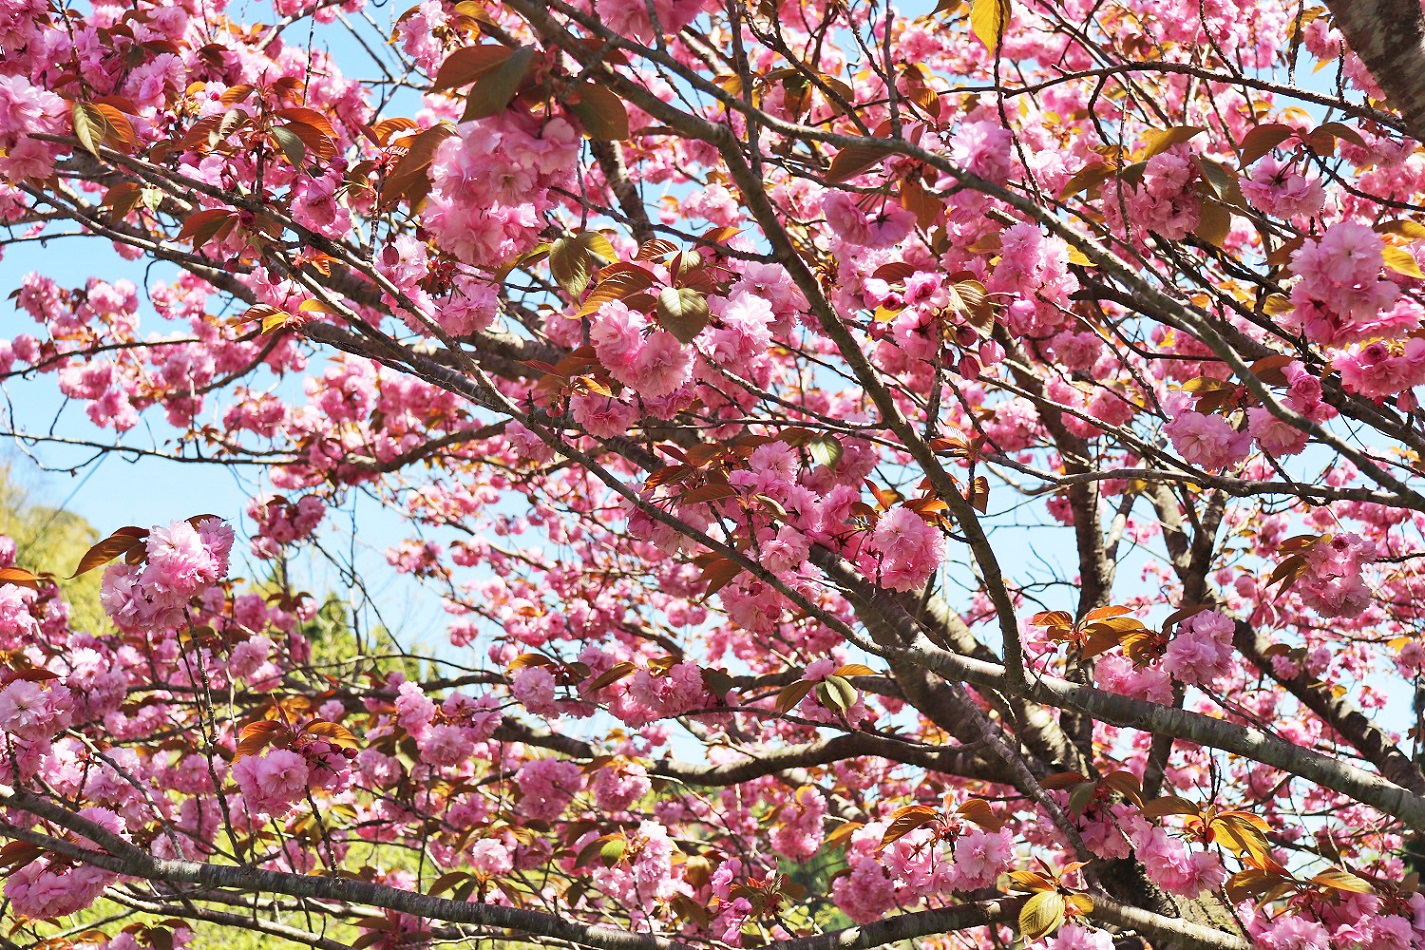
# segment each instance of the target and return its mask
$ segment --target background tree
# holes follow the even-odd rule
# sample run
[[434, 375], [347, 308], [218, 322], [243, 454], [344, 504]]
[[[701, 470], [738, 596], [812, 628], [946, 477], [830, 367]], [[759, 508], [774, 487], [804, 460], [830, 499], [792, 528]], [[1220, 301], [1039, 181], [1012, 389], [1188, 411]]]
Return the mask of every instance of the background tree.
[[[82, 556], [99, 538], [99, 532], [83, 518], [71, 512], [36, 501], [27, 487], [15, 477], [12, 463], [0, 466], [0, 535], [9, 539], [8, 550], [0, 549], [0, 557], [5, 563], [35, 572], [43, 571], [55, 565], [77, 564]], [[63, 583], [63, 593], [70, 615], [70, 622], [76, 629], [95, 630], [104, 625], [105, 619], [99, 596], [100, 584], [98, 575], [86, 575]]]
[[[522, 940], [621, 950], [760, 945], [815, 950], [913, 940], [947, 946], [1406, 947], [1425, 942], [1425, 901], [1399, 853], [1425, 826], [1417, 695], [1421, 670], [1423, 301], [1420, 124], [1403, 74], [1420, 9], [1383, 34], [1380, 4], [971, 0], [911, 14], [878, 3], [681, 0], [430, 0], [408, 11], [278, 0], [274, 21], [237, 23], [212, 4], [95, 4], [87, 12], [25, 0], [0, 7], [0, 210], [14, 243], [97, 238], [145, 267], [142, 287], [114, 273], [71, 288], [39, 273], [19, 278], [18, 310], [38, 323], [0, 346], [0, 375], [49, 376], [90, 421], [15, 420], [37, 451], [77, 445], [260, 470], [271, 489], [247, 508], [115, 532], [55, 575], [101, 573], [108, 629], [72, 624], [50, 577], [7, 564], [0, 589], [0, 830], [11, 941], [161, 946], [205, 924], [326, 948]], [[444, 598], [450, 649], [421, 665], [298, 591], [230, 581], [235, 522], [246, 514], [250, 557], [275, 563], [319, 547], [329, 513], [359, 492], [400, 513], [411, 529], [387, 559]], [[314, 650], [318, 624], [349, 630], [353, 652]]]

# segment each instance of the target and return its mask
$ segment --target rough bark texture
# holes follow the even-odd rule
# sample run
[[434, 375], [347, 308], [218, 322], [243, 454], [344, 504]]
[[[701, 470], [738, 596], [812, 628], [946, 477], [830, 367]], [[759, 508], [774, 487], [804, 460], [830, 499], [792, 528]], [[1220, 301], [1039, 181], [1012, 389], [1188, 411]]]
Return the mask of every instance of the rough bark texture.
[[1394, 108], [1399, 111], [1411, 135], [1418, 140], [1425, 141], [1425, 14], [1418, 0], [1326, 0], [1326, 4], [1350, 47], [1364, 62]]

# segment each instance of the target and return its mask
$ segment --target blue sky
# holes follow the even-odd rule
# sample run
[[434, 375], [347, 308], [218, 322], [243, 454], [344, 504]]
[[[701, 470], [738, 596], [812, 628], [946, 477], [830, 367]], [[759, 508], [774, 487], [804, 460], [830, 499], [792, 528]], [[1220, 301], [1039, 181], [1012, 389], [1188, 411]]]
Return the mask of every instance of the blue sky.
[[[46, 443], [35, 445], [6, 437], [0, 457], [12, 464], [15, 477], [42, 503], [66, 508], [88, 519], [102, 535], [129, 523], [145, 527], [202, 513], [220, 515], [244, 531], [248, 501], [261, 490], [271, 490], [257, 467], [185, 464], [147, 456]], [[407, 634], [406, 641], [433, 647], [441, 635], [446, 618], [434, 594], [388, 568], [382, 551], [406, 536], [402, 520], [365, 497], [354, 495], [348, 507], [356, 505], [361, 525], [356, 562], [386, 622]], [[68, 401], [58, 389], [53, 374], [30, 379], [9, 379], [0, 386], [0, 429], [51, 432], [62, 438], [162, 451], [175, 434], [158, 412], [145, 413], [139, 426], [120, 436], [91, 424], [82, 404]], [[7, 294], [31, 270], [46, 274], [65, 286], [82, 286], [91, 275], [110, 281], [129, 279], [143, 287], [146, 273], [142, 263], [123, 261], [103, 239], [63, 238], [47, 244], [27, 243], [6, 248], [0, 260], [0, 295]], [[314, 593], [345, 587], [331, 567], [309, 557], [298, 564], [294, 577]], [[0, 309], [0, 339], [38, 331], [37, 324], [7, 301]], [[350, 518], [332, 513], [325, 528], [325, 540], [344, 552], [351, 546]], [[140, 329], [169, 333], [174, 327], [158, 319], [146, 302], [141, 308]], [[260, 562], [239, 563], [233, 570], [255, 577], [266, 569]], [[159, 267], [147, 272], [149, 281], [162, 277]], [[220, 404], [210, 399], [208, 413]]]
[[[15, 477], [42, 503], [66, 507], [88, 519], [102, 534], [127, 524], [147, 526], [206, 512], [219, 515], [243, 529], [248, 500], [267, 486], [259, 469], [176, 463], [151, 457], [110, 452], [93, 462], [95, 450], [49, 444], [30, 446], [10, 438], [0, 448], [0, 459], [12, 462]], [[175, 274], [177, 268], [123, 260], [106, 240], [89, 237], [62, 237], [44, 243], [28, 242], [0, 248], [0, 296], [8, 295], [28, 272], [39, 271], [66, 287], [82, 287], [91, 276], [107, 281], [130, 280], [140, 288], [142, 330], [169, 333], [174, 329], [147, 305], [143, 288]], [[403, 632], [403, 641], [433, 648], [442, 641], [446, 616], [432, 592], [389, 569], [382, 552], [410, 533], [401, 519], [367, 498], [355, 497], [361, 528], [356, 542], [358, 566], [386, 623]], [[50, 375], [31, 380], [8, 380], [0, 389], [0, 428], [44, 431], [65, 438], [159, 450], [174, 434], [157, 411], [145, 414], [139, 426], [119, 437], [90, 423], [81, 404], [68, 403]], [[329, 50], [347, 75], [365, 79], [379, 74], [365, 48], [338, 25], [321, 26], [312, 34], [287, 36], [288, 41], [305, 45], [311, 39]], [[298, 565], [295, 577], [315, 592], [346, 587], [334, 570], [311, 558]], [[0, 339], [38, 331], [35, 322], [7, 301], [0, 305]], [[228, 15], [237, 22], [275, 22], [270, 3], [239, 0], [228, 7]], [[351, 549], [351, 518], [334, 514], [328, 517], [324, 538], [345, 553]], [[372, 50], [383, 51], [385, 38], [356, 16], [351, 18]], [[388, 115], [419, 107], [414, 93], [404, 92]], [[394, 18], [405, 8], [388, 3], [373, 8], [373, 19]], [[252, 576], [264, 570], [262, 563], [237, 564], [234, 569]]]

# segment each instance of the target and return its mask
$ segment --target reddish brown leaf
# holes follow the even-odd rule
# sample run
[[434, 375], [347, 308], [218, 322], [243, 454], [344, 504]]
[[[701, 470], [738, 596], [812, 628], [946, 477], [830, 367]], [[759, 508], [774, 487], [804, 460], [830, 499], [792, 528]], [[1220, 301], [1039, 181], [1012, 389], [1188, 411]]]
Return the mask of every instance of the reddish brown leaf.
[[933, 822], [939, 817], [939, 811], [929, 806], [917, 804], [903, 807], [892, 813], [891, 820], [883, 836], [880, 847], [884, 848], [915, 830]]
[[429, 169], [437, 149], [446, 138], [455, 133], [454, 127], [448, 124], [439, 124], [423, 131], [414, 138], [408, 148], [407, 154], [400, 160], [382, 185], [381, 193], [383, 204], [392, 206], [404, 197], [413, 207], [424, 200], [430, 189]]
[[447, 56], [438, 71], [430, 91], [437, 92], [469, 85], [475, 82], [508, 59], [513, 51], [509, 48], [495, 43], [457, 49]]
[[686, 493], [679, 500], [681, 504], [688, 505], [718, 501], [737, 496], [739, 493], [735, 487], [727, 483], [720, 483], [701, 486]]
[[780, 714], [785, 714], [798, 705], [813, 688], [817, 684], [813, 681], [800, 679], [780, 689], [773, 708]]
[[117, 530], [109, 537], [92, 546], [82, 558], [71, 578], [76, 577], [119, 557], [127, 557], [137, 551], [143, 551], [149, 532], [145, 529], [134, 527], [126, 527]]
[[585, 83], [578, 86], [568, 104], [569, 109], [576, 115], [590, 138], [600, 140], [622, 141], [629, 138], [630, 131], [628, 111], [621, 99], [606, 87], [591, 83]]
[[359, 748], [359, 742], [353, 734], [340, 724], [323, 720], [317, 720], [308, 724], [303, 731], [308, 734], [318, 736], [343, 749], [352, 748]]
[[845, 182], [870, 169], [883, 160], [889, 154], [885, 150], [862, 145], [849, 145], [834, 156], [829, 166], [826, 176], [826, 183], [834, 185]]
[[601, 674], [584, 684], [584, 693], [590, 694], [613, 684], [633, 673], [637, 669], [633, 663], [627, 662], [619, 662]]
[[262, 720], [248, 724], [241, 730], [233, 761], [247, 756], [256, 755], [287, 731], [287, 727], [280, 723], [269, 720]]
[[510, 105], [523, 82], [534, 59], [534, 48], [522, 46], [514, 50], [502, 61], [479, 78], [467, 94], [467, 107], [462, 117], [462, 122], [491, 117], [498, 114]]
[[27, 570], [16, 567], [0, 568], [0, 584], [10, 584], [35, 590], [39, 589], [40, 577]]
[[964, 818], [990, 831], [998, 831], [1004, 826], [1005, 821], [995, 814], [989, 803], [982, 799], [973, 798], [965, 801], [957, 808], [957, 812]]
[[1239, 147], [1240, 151], [1239, 164], [1244, 169], [1290, 138], [1296, 132], [1292, 127], [1278, 123], [1267, 123], [1254, 128], [1245, 135]]
[[185, 221], [178, 235], [178, 240], [190, 240], [196, 250], [200, 248], [226, 229], [230, 229], [236, 222], [236, 213], [228, 209], [220, 209], [201, 210], [189, 216]]

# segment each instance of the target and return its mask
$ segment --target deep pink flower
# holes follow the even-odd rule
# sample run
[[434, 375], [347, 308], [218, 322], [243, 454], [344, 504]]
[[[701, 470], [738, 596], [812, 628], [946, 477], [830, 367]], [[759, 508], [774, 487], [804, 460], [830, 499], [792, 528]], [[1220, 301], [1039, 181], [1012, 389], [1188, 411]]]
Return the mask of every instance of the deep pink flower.
[[909, 591], [923, 587], [942, 562], [945, 550], [945, 539], [941, 533], [908, 507], [897, 507], [881, 516], [871, 538], [871, 548], [880, 554], [880, 580], [883, 585], [894, 590]]
[[1165, 651], [1162, 663], [1165, 670], [1179, 681], [1190, 684], [1206, 685], [1229, 673], [1233, 666], [1232, 638], [1234, 629], [1234, 621], [1215, 611], [1203, 611], [1183, 621]]
[[515, 780], [522, 794], [518, 807], [520, 812], [530, 819], [552, 821], [561, 815], [575, 794], [581, 789], [583, 776], [577, 764], [568, 761], [555, 759], [538, 759], [526, 763], [520, 768]]
[[873, 216], [862, 211], [851, 194], [840, 191], [832, 191], [823, 196], [822, 211], [831, 229], [847, 243], [867, 247], [889, 247], [898, 244], [910, 234], [916, 220], [914, 213], [893, 202], [885, 201]]
[[288, 749], [269, 749], [263, 756], [246, 756], [234, 764], [232, 774], [247, 805], [254, 813], [279, 817], [286, 814], [294, 804], [303, 799], [307, 791], [309, 780], [309, 767], [306, 759], [300, 754]]

